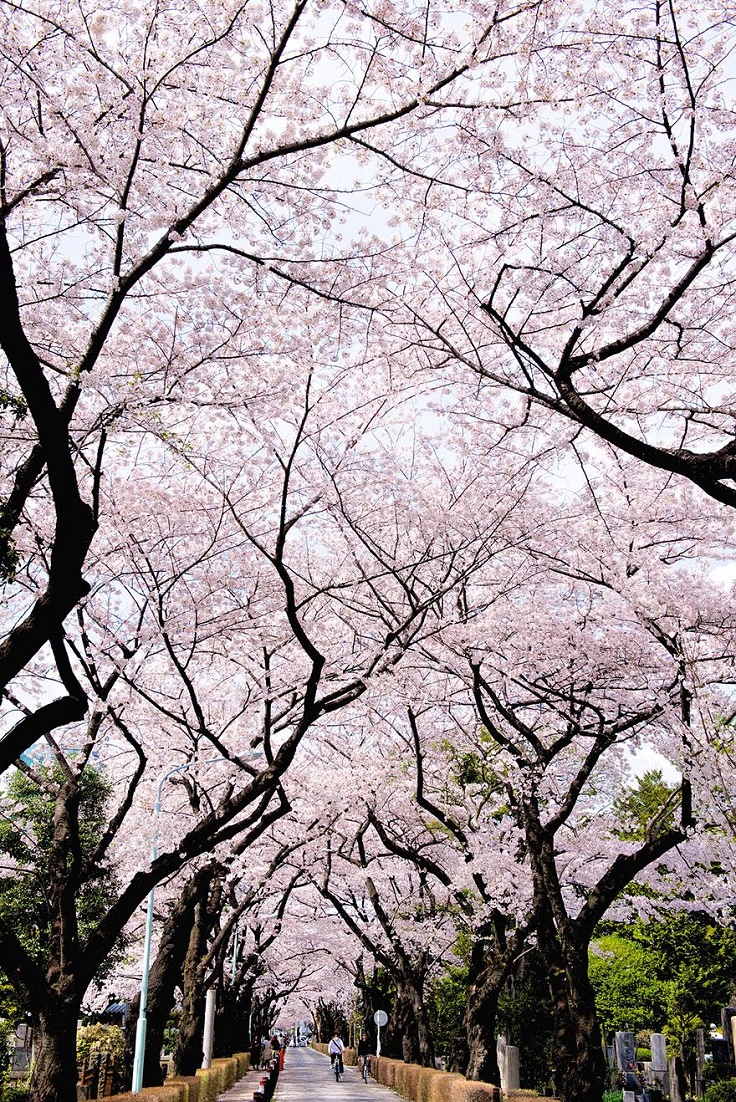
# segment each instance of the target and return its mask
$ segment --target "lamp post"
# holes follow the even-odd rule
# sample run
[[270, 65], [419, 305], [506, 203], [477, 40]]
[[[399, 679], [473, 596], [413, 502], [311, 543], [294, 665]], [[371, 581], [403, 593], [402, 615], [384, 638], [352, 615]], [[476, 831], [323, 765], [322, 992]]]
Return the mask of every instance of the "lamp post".
[[[147, 1027], [147, 1005], [153, 922], [155, 885], [149, 892], [147, 904], [139, 1014], [137, 1020], [131, 1093], [139, 1093], [142, 1087]], [[158, 781], [154, 811], [154, 824], [151, 848], [151, 864], [155, 861], [158, 855], [158, 832], [161, 807], [161, 798], [163, 786], [168, 778], [193, 766], [211, 764], [229, 760], [222, 757], [218, 757], [201, 761], [193, 760], [171, 768], [161, 775]], [[256, 758], [261, 756], [262, 751], [256, 751], [249, 757]]]

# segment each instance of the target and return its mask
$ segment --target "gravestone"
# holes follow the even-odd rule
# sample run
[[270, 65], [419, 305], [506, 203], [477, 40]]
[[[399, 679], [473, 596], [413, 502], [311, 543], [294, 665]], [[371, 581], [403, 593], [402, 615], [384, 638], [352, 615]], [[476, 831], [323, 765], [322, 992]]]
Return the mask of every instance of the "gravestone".
[[633, 1032], [623, 1031], [615, 1033], [614, 1041], [615, 1055], [615, 1064], [621, 1071], [625, 1071], [631, 1066], [635, 1066], [636, 1057], [635, 1038]]
[[670, 1102], [685, 1102], [686, 1092], [686, 1085], [682, 1062], [679, 1056], [675, 1056], [668, 1059], [668, 1074], [669, 1094]]
[[497, 1041], [497, 1059], [501, 1082], [501, 1088], [505, 1091], [518, 1090], [520, 1086], [519, 1067], [519, 1047], [507, 1044], [505, 1036], [498, 1036]]
[[664, 1095], [669, 1094], [668, 1083], [667, 1058], [666, 1047], [666, 1038], [664, 1034], [654, 1034], [650, 1035], [651, 1057], [651, 1077], [656, 1080], [659, 1080]]

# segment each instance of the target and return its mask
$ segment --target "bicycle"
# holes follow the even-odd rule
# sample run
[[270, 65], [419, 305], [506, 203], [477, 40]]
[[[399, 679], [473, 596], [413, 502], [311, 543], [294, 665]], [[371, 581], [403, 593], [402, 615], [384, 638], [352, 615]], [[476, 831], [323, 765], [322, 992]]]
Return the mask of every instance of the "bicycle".
[[364, 1082], [367, 1084], [369, 1081], [371, 1062], [371, 1055], [366, 1055], [361, 1058], [361, 1074]]
[[340, 1082], [341, 1077], [344, 1072], [342, 1058], [342, 1053], [336, 1053], [333, 1066], [335, 1074], [336, 1082]]

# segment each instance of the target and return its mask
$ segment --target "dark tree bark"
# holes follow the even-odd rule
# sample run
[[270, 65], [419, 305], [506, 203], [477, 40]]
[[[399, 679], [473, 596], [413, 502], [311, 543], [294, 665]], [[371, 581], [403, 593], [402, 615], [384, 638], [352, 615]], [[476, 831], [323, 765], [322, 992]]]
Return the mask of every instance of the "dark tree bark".
[[[365, 948], [387, 971], [395, 984], [397, 993], [397, 1018], [401, 1024], [404, 1059], [428, 1067], [435, 1067], [435, 1052], [431, 1029], [424, 998], [424, 989], [428, 964], [425, 952], [412, 959], [405, 949], [391, 921], [382, 904], [377, 890], [371, 876], [366, 876], [365, 881], [367, 892], [376, 918], [387, 936], [390, 946], [389, 952], [370, 939], [341, 900], [332, 893], [327, 883], [318, 885], [323, 895], [332, 902], [341, 917]], [[359, 839], [359, 849], [363, 845]]]
[[32, 1015], [34, 1031], [34, 1063], [29, 1102], [76, 1102], [77, 1065], [76, 1060], [76, 1038], [77, 1024], [80, 1014], [81, 998], [73, 995], [65, 998], [58, 996], [49, 998], [43, 1010]]
[[[76, 1025], [82, 1000], [92, 978], [106, 959], [128, 917], [162, 875], [162, 868], [173, 871], [187, 863], [186, 849], [162, 855], [149, 870], [136, 875], [84, 942], [79, 935], [76, 907], [76, 895], [87, 874], [81, 854], [79, 828], [79, 789], [77, 776], [70, 770], [65, 781], [59, 786], [55, 799], [53, 838], [49, 857], [47, 894], [50, 917], [49, 945], [45, 967], [36, 964], [8, 923], [0, 919], [0, 964], [17, 992], [26, 1000], [37, 1032], [37, 1048], [32, 1079], [33, 1102], [76, 1102]], [[262, 800], [255, 812], [231, 832], [243, 830], [246, 837], [256, 837], [289, 806], [282, 800], [278, 812], [266, 811]], [[194, 848], [204, 847], [203, 820], [188, 837], [198, 836]], [[225, 826], [222, 809], [208, 820]]]
[[182, 1011], [177, 1039], [173, 1055], [173, 1061], [178, 1075], [192, 1076], [201, 1063], [206, 991], [204, 971], [202, 965], [207, 953], [207, 944], [219, 917], [225, 871], [222, 866], [212, 866], [212, 874], [208, 883], [208, 891], [205, 898], [200, 898], [194, 910], [194, 920], [191, 930], [183, 968]]
[[555, 833], [560, 824], [560, 817], [543, 825], [535, 797], [524, 802], [524, 817], [535, 888], [535, 910], [539, 949], [547, 967], [555, 1011], [555, 1057], [559, 1094], [563, 1102], [599, 1102], [605, 1087], [606, 1068], [593, 990], [588, 978], [588, 950], [596, 926], [611, 904], [638, 873], [685, 839], [690, 820], [687, 783], [683, 781], [682, 804], [684, 825], [651, 833], [635, 852], [618, 856], [588, 894], [582, 907], [574, 919], [567, 914], [555, 859]]
[[235, 1052], [249, 1050], [252, 1043], [249, 1026], [249, 1021], [252, 1004], [252, 991], [246, 986], [235, 987], [228, 985], [218, 988], [218, 1004], [216, 1012], [214, 1056], [228, 1056]]
[[464, 1022], [466, 1053], [466, 1066], [464, 1070], [467, 1078], [496, 1084], [500, 1083], [496, 1046], [497, 1020], [499, 997], [509, 971], [509, 961], [499, 960], [495, 951], [481, 938], [475, 938], [471, 950]]
[[[160, 1061], [166, 1025], [174, 1005], [176, 987], [181, 984], [183, 967], [197, 907], [206, 896], [217, 867], [210, 863], [198, 870], [186, 883], [178, 899], [174, 902], [164, 923], [157, 953], [149, 974], [146, 1041], [143, 1074], [143, 1087], [162, 1085], [163, 1080]], [[130, 1005], [126, 1028], [126, 1046], [124, 1065], [128, 1074], [132, 1072], [137, 1020], [140, 1009], [140, 994]]]

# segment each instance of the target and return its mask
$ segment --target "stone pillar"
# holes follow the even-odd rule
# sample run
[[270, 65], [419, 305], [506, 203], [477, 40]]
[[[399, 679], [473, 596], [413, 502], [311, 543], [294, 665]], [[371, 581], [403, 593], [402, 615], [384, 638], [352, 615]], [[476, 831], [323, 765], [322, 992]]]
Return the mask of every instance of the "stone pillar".
[[660, 1080], [664, 1096], [669, 1095], [668, 1083], [667, 1059], [666, 1046], [666, 1037], [662, 1034], [651, 1034], [650, 1039], [651, 1052], [652, 1056], [651, 1063], [651, 1072], [653, 1077]]
[[668, 1059], [668, 1074], [669, 1094], [670, 1102], [685, 1102], [685, 1079], [682, 1067], [682, 1063], [679, 1056], [675, 1056]]
[[696, 1092], [699, 1097], [702, 1092], [702, 1083], [705, 1064], [705, 1036], [704, 1029], [698, 1028], [696, 1032], [697, 1040], [697, 1056], [696, 1073], [697, 1079]]
[[519, 1048], [508, 1044], [505, 1049], [506, 1081], [505, 1089], [510, 1091], [520, 1089]]
[[729, 1063], [734, 1063], [734, 1041], [732, 1033], [731, 1023], [736, 1012], [733, 1007], [724, 1007], [721, 1011], [721, 1022], [723, 1038], [726, 1045], [727, 1055], [727, 1059]]
[[497, 1037], [496, 1047], [497, 1061], [499, 1069], [500, 1081], [502, 1091], [507, 1089], [506, 1047], [506, 1040], [504, 1036]]

